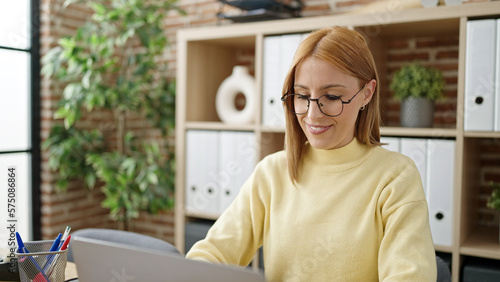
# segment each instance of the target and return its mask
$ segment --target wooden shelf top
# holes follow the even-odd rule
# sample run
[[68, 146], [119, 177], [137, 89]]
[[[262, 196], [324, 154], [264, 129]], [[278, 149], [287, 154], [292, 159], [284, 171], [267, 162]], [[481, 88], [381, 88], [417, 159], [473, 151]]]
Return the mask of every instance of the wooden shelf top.
[[477, 131], [464, 131], [464, 135], [465, 137], [476, 138], [500, 138], [500, 132], [495, 132]]
[[417, 8], [394, 10], [387, 9], [371, 13], [342, 13], [331, 15], [312, 17], [285, 19], [277, 21], [268, 21], [223, 25], [214, 27], [210, 26], [181, 29], [178, 34], [181, 40], [213, 40], [217, 38], [242, 38], [246, 36], [265, 35], [307, 32], [323, 27], [337, 25], [353, 27], [376, 27], [377, 34], [386, 34], [390, 35], [399, 34], [427, 34], [434, 29], [429, 28], [439, 26], [441, 30], [449, 31], [451, 29], [458, 31], [458, 22], [461, 17], [473, 17], [493, 15], [498, 15], [500, 10], [500, 1], [491, 1], [448, 6], [442, 5], [431, 8]]
[[186, 122], [186, 129], [212, 130], [224, 130], [245, 131], [254, 131], [257, 125], [253, 124], [231, 124], [220, 122], [205, 122], [199, 121], [201, 122]]
[[212, 214], [203, 212], [189, 211], [185, 211], [185, 216], [194, 218], [203, 219], [213, 220], [217, 220], [220, 215], [218, 214]]
[[444, 138], [455, 138], [457, 135], [457, 130], [452, 128], [419, 128], [397, 127], [381, 127], [381, 135], [386, 136], [397, 136], [420, 137]]
[[[381, 135], [386, 136], [396, 136], [419, 137], [442, 138], [456, 138], [457, 134], [457, 130], [452, 128], [416, 128], [394, 127], [381, 127]], [[277, 127], [261, 126], [254, 124], [231, 124], [220, 122], [204, 122], [200, 121], [198, 122], [186, 122], [186, 129], [213, 130], [223, 130], [246, 131], [254, 131], [258, 129], [266, 133], [284, 133], [286, 128]], [[500, 131], [491, 136], [500, 137]], [[483, 133], [482, 137], [484, 137]]]

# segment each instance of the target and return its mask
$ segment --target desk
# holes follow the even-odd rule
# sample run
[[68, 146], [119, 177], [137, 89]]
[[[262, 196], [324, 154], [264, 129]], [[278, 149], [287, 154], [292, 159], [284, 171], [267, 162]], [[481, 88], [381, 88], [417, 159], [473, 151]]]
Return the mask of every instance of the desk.
[[67, 262], [66, 268], [65, 271], [65, 280], [73, 279], [78, 277], [77, 272], [76, 264], [72, 262]]

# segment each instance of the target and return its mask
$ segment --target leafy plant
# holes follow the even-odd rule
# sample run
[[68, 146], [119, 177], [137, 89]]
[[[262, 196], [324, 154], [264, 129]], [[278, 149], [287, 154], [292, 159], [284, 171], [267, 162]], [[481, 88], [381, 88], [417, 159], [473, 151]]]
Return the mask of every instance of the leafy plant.
[[427, 98], [433, 101], [440, 99], [443, 95], [443, 91], [445, 84], [441, 71], [434, 68], [421, 66], [417, 61], [408, 65], [405, 65], [394, 74], [390, 87], [393, 91], [393, 95], [395, 98], [400, 100], [409, 97], [422, 97]]
[[491, 183], [492, 191], [490, 196], [488, 197], [487, 202], [487, 207], [493, 209], [497, 211], [500, 211], [500, 183]]
[[[63, 120], [64, 126], [56, 125], [51, 130], [50, 135], [43, 145], [49, 153], [49, 167], [57, 172], [57, 187], [63, 190], [67, 188], [68, 180], [81, 179], [87, 187], [92, 188], [99, 184], [106, 197], [102, 206], [109, 208], [112, 219], [124, 221], [126, 230], [129, 219], [136, 218], [141, 210], [153, 213], [173, 207], [174, 178], [175, 160], [172, 147], [167, 143], [175, 124], [175, 82], [164, 77], [168, 69], [165, 60], [161, 58], [169, 44], [165, 32], [165, 19], [170, 10], [184, 13], [175, 6], [176, 0], [96, 0], [88, 1], [66, 0], [65, 7], [76, 2], [84, 3], [93, 10], [91, 19], [78, 29], [74, 35], [61, 38], [56, 46], [43, 57], [42, 73], [47, 77], [52, 77], [66, 85], [54, 117]], [[116, 145], [98, 128], [90, 130], [78, 125], [82, 117], [91, 116], [96, 112], [113, 112], [112, 125], [116, 133]], [[151, 123], [146, 128], [155, 127], [162, 135], [162, 140], [135, 136], [127, 124], [128, 118], [142, 117]]]

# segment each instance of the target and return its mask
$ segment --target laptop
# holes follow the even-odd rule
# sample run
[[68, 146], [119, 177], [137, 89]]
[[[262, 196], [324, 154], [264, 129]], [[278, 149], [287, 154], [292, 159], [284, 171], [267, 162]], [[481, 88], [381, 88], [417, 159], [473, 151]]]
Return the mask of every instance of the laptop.
[[78, 274], [78, 282], [93, 282], [97, 281], [110, 282], [153, 282], [164, 281], [187, 282], [214, 281], [264, 282], [265, 278], [261, 273], [242, 267], [217, 264], [187, 259], [181, 255], [162, 253], [117, 243], [75, 236], [71, 242], [71, 246]]

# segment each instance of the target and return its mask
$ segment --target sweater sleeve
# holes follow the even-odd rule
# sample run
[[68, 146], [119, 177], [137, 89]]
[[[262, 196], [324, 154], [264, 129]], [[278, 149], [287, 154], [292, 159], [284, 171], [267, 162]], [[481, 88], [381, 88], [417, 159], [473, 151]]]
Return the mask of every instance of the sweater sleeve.
[[402, 169], [384, 189], [381, 193], [379, 199], [379, 207], [384, 226], [384, 230], [379, 252], [379, 281], [436, 281], [437, 276], [435, 252], [429, 225], [428, 210], [419, 173], [412, 161], [408, 160], [402, 165]]
[[205, 239], [195, 243], [186, 256], [187, 258], [201, 260], [218, 263], [245, 266], [250, 263], [259, 247], [262, 245], [262, 231], [265, 211], [261, 196], [258, 192], [257, 185], [254, 180], [257, 176], [255, 171], [241, 188], [239, 193], [231, 205], [227, 208], [210, 229]]

